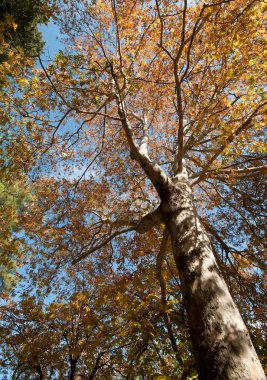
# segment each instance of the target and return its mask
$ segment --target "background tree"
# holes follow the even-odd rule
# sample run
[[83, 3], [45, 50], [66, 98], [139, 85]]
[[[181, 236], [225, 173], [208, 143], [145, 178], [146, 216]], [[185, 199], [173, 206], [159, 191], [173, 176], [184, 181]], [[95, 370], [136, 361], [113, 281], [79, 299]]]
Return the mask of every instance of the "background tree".
[[[155, 264], [152, 260], [149, 267], [144, 254], [141, 258], [136, 251], [136, 258], [132, 260], [132, 264], [139, 262], [137, 270], [121, 269], [115, 272], [109, 262], [101, 264], [101, 259], [92, 261], [81, 267], [78, 273], [74, 267], [68, 269], [68, 274], [54, 277], [40, 268], [38, 275], [32, 273], [32, 282], [22, 296], [20, 302], [10, 301], [1, 308], [1, 323], [0, 332], [2, 373], [7, 373], [18, 379], [44, 378], [57, 379], [74, 378], [78, 377], [95, 379], [112, 378], [135, 378], [145, 373], [148, 377], [163, 375], [164, 379], [175, 375], [186, 380], [186, 375], [194, 370], [189, 347], [185, 344], [186, 328], [182, 329], [183, 323], [179, 323], [180, 332], [173, 323], [184, 316], [179, 296], [174, 298], [171, 283], [174, 277], [168, 272], [165, 277], [168, 288], [166, 292], [167, 304], [161, 302], [161, 289], [155, 274]], [[168, 343], [172, 338], [177, 342], [175, 349]], [[166, 324], [164, 315], [168, 315], [168, 326]], [[35, 292], [36, 296], [30, 296], [31, 290]], [[42, 256], [42, 264], [47, 259]], [[92, 279], [88, 285], [88, 277]]]
[[[264, 233], [262, 227], [263, 208], [260, 204], [266, 174], [263, 126], [266, 122], [266, 85], [262, 76], [266, 63], [264, 58], [266, 5], [260, 1], [213, 1], [196, 3], [161, 1], [114, 2], [100, 0], [90, 2], [73, 1], [67, 5], [57, 1], [57, 20], [66, 36], [66, 50], [59, 53], [54, 62], [46, 64], [40, 60], [41, 67], [18, 81], [22, 96], [9, 96], [8, 111], [17, 116], [17, 128], [33, 149], [27, 160], [33, 159], [41, 177], [36, 183], [37, 204], [24, 224], [32, 243], [31, 250], [38, 245], [38, 251], [31, 263], [43, 256], [49, 257], [50, 271], [56, 271], [58, 266], [101, 258], [101, 263], [112, 261], [115, 271], [122, 261], [126, 268], [135, 252], [154, 258], [163, 301], [166, 302], [162, 262], [170, 243], [180, 278], [179, 290], [183, 295], [199, 379], [263, 379], [264, 375], [241, 318], [224, 282], [226, 281], [245, 319], [250, 323], [258, 316], [262, 322], [262, 282]], [[156, 232], [157, 239], [149, 238], [153, 227]], [[258, 193], [253, 190], [253, 183], [259, 185]], [[168, 331], [168, 317], [164, 315], [165, 325]], [[32, 177], [36, 176], [37, 170], [32, 170]], [[7, 121], [6, 127], [15, 130]]]
[[0, 138], [0, 213], [1, 223], [0, 262], [0, 271], [1, 291], [9, 288], [14, 280], [14, 273], [16, 268], [19, 263], [19, 257], [22, 253], [20, 249], [20, 245], [16, 237], [15, 230], [19, 228], [19, 222], [22, 216], [22, 211], [24, 204], [32, 198], [29, 188], [27, 173], [28, 166], [23, 158], [18, 160], [13, 152], [20, 145], [24, 151], [23, 155], [29, 153], [29, 146], [17, 130], [13, 135], [6, 127], [7, 122], [15, 123], [14, 114], [6, 109], [8, 102], [6, 98], [6, 93], [12, 88], [10, 95], [18, 90], [16, 86], [16, 79], [19, 75], [22, 80], [28, 69], [34, 65], [34, 60], [41, 52], [44, 45], [41, 34], [38, 30], [38, 26], [43, 23], [47, 23], [50, 15], [48, 4], [44, 1], [17, 1], [1, 0], [0, 5], [0, 77], [2, 100], [0, 114], [1, 133]]
[[[26, 183], [26, 176], [19, 171], [10, 169], [3, 167], [1, 171], [0, 182], [0, 213], [1, 221], [0, 244], [0, 291], [7, 290], [11, 287], [14, 280], [14, 272], [19, 261], [19, 257], [22, 253], [21, 247], [19, 241], [14, 238], [16, 230], [16, 228], [18, 232], [20, 223], [22, 217], [21, 213], [25, 203], [30, 201], [31, 197], [30, 191]], [[15, 181], [13, 176], [16, 176]]]
[[42, 38], [42, 34], [38, 30], [38, 25], [48, 22], [48, 7], [46, 1], [36, 0], [27, 0], [22, 2], [18, 0], [1, 0], [0, 5], [0, 40], [1, 44], [0, 59], [0, 63], [8, 59], [9, 49], [22, 50], [25, 55], [36, 56], [41, 53], [44, 46], [44, 42]]

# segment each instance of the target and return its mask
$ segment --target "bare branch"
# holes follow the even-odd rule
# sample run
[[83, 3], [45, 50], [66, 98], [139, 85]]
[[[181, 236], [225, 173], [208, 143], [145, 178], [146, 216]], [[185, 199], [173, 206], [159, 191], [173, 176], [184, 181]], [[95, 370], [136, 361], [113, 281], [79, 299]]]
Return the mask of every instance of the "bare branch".
[[160, 22], [160, 41], [158, 45], [169, 57], [172, 61], [174, 58], [171, 54], [165, 47], [163, 41], [164, 22], [163, 16], [161, 14], [159, 5], [158, 0], [156, 0], [156, 6], [158, 15]]
[[[267, 166], [263, 165], [262, 166], [250, 167], [247, 168], [233, 169], [218, 168], [216, 169], [208, 170], [202, 178], [204, 179], [212, 177], [213, 178], [215, 177], [219, 179], [224, 177], [222, 177], [222, 175], [226, 176], [230, 176], [236, 178], [243, 179], [258, 176], [267, 173]], [[200, 176], [196, 173], [194, 174], [193, 174], [191, 178], [197, 178]]]
[[[135, 231], [140, 234], [144, 234], [152, 228], [161, 223], [161, 219], [159, 209], [157, 209], [152, 212], [144, 216], [139, 222], [122, 221], [118, 224], [124, 224], [129, 227], [114, 232], [105, 239], [101, 243], [82, 253], [76, 258], [72, 261], [72, 265], [77, 263], [94, 252], [100, 249], [111, 241], [118, 236], [133, 231]], [[111, 224], [117, 224], [115, 222]]]
[[226, 138], [208, 161], [201, 172], [198, 177], [191, 185], [195, 185], [199, 183], [205, 176], [209, 168], [212, 164], [223, 152], [227, 147], [230, 144], [234, 141], [236, 137], [240, 135], [243, 132], [250, 128], [254, 117], [257, 116], [258, 111], [267, 104], [267, 101], [258, 106], [244, 122], [233, 132]]
[[[104, 146], [105, 139], [106, 123], [106, 116], [104, 116], [103, 125], [103, 130], [101, 146], [99, 151], [95, 156], [92, 161], [88, 164], [86, 168], [76, 183], [74, 188], [76, 192], [77, 187], [78, 187], [80, 182], [90, 168], [97, 159], [101, 154], [103, 150]], [[106, 109], [106, 106], [105, 107]]]
[[71, 110], [73, 110], [73, 107], [69, 104], [68, 103], [62, 95], [57, 89], [52, 80], [45, 67], [44, 66], [40, 56], [38, 56], [38, 59], [41, 66], [44, 72], [46, 77], [51, 85], [54, 91], [68, 108]]
[[[207, 16], [202, 19], [202, 18], [202, 16], [206, 7], [206, 4], [204, 4], [201, 10], [193, 28], [193, 30], [190, 36], [190, 37], [187, 38], [184, 43], [186, 45], [188, 42], [189, 44], [187, 52], [187, 60], [186, 67], [180, 81], [182, 83], [189, 69], [190, 65], [190, 56], [191, 50], [193, 43], [194, 39], [199, 32], [201, 30], [208, 18], [208, 14]], [[201, 18], [202, 20], [202, 22], [201, 23]]]
[[174, 60], [177, 64], [182, 54], [185, 44], [185, 36], [186, 24], [187, 6], [187, 0], [184, 0], [184, 6], [182, 14], [183, 15], [182, 20], [182, 26], [181, 37], [181, 41], [178, 49], [177, 52], [176, 56]]
[[116, 96], [118, 109], [118, 112], [122, 126], [126, 136], [130, 150], [130, 154], [131, 158], [137, 161], [148, 176], [159, 194], [162, 194], [163, 189], [162, 186], [170, 183], [170, 180], [162, 169], [158, 164], [152, 162], [148, 156], [142, 153], [140, 149], [134, 136], [132, 128], [127, 116], [126, 106], [118, 83], [116, 75], [114, 72], [112, 65], [110, 65], [111, 72], [115, 87]]
[[115, 238], [116, 237], [125, 233], [130, 232], [135, 230], [134, 226], [129, 228], [126, 228], [119, 231], [117, 231], [112, 234], [106, 239], [103, 242], [89, 250], [83, 253], [75, 259], [72, 262], [73, 265], [79, 262], [83, 259], [91, 254], [96, 251], [100, 249]]

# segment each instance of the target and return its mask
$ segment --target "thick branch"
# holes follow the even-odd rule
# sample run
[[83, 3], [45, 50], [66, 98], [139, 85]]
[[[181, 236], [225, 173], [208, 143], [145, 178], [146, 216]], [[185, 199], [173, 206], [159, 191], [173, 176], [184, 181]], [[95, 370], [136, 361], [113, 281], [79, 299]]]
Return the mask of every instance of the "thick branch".
[[159, 195], [162, 195], [163, 191], [163, 186], [169, 183], [170, 181], [169, 179], [162, 169], [158, 164], [152, 162], [147, 154], [144, 154], [141, 150], [136, 141], [133, 134], [132, 128], [128, 120], [124, 102], [119, 95], [117, 100], [118, 104], [118, 113], [120, 117], [122, 125], [129, 145], [131, 157], [137, 161], [148, 176], [152, 183], [156, 189]]
[[156, 210], [144, 216], [135, 228], [135, 231], [141, 234], [143, 234], [145, 233], [157, 225], [158, 225], [162, 222], [161, 217], [161, 215], [159, 209], [156, 209]]
[[100, 363], [101, 359], [104, 354], [104, 352], [100, 352], [96, 359], [95, 364], [88, 378], [88, 380], [93, 380], [96, 374], [96, 372], [104, 365], [100, 365]]
[[140, 145], [140, 153], [148, 157], [148, 123], [146, 115], [144, 118], [143, 125], [143, 134]]

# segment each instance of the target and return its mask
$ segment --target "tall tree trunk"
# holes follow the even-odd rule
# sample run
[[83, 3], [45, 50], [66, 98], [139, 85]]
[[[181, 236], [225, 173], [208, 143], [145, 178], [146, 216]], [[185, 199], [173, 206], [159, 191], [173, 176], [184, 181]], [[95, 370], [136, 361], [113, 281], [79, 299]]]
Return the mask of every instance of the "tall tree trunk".
[[74, 357], [74, 359], [72, 355], [71, 354], [69, 358], [70, 366], [69, 380], [74, 380], [75, 378], [76, 368], [78, 360], [78, 358]]
[[162, 198], [161, 212], [171, 236], [175, 261], [179, 272], [184, 302], [187, 313], [190, 332], [195, 358], [200, 380], [265, 380], [264, 373], [243, 321], [237, 308], [219, 271], [214, 257], [209, 239], [194, 209], [192, 192], [187, 180], [183, 179], [166, 189], [165, 194]]

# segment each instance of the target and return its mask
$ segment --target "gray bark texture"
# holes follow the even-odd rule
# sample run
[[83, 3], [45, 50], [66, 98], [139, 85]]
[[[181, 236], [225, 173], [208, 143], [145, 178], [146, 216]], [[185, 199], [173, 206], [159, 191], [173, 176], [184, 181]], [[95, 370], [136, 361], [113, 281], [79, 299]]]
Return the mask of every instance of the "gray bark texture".
[[161, 202], [160, 211], [170, 233], [175, 261], [179, 272], [184, 302], [187, 313], [189, 327], [195, 359], [198, 370], [200, 380], [264, 380], [265, 376], [259, 360], [251, 341], [248, 331], [223, 279], [216, 263], [208, 236], [200, 222], [194, 207], [191, 188], [184, 177], [163, 187], [160, 192]]
[[[161, 200], [161, 204], [156, 213], [168, 228], [172, 243], [174, 256], [180, 279], [184, 303], [186, 308], [191, 339], [196, 363], [200, 380], [264, 380], [265, 376], [247, 330], [240, 314], [230, 294], [216, 263], [209, 238], [198, 217], [194, 206], [192, 190], [188, 180], [187, 170], [181, 157], [177, 166], [178, 172], [173, 178], [167, 176], [159, 165], [151, 161], [148, 155], [141, 152], [133, 136], [132, 129], [127, 119], [124, 103], [118, 95], [118, 112], [128, 141], [132, 159], [138, 162], [154, 186]], [[182, 142], [179, 147], [182, 152]]]

